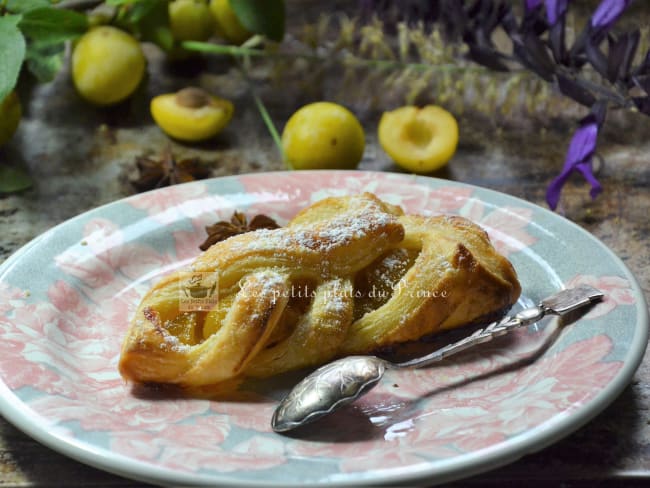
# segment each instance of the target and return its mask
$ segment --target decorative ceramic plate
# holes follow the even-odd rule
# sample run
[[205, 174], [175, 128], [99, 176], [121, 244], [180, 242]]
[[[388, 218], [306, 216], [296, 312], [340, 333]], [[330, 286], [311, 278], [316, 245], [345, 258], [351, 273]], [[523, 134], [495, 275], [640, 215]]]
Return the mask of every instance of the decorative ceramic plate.
[[[8, 420], [42, 443], [73, 458], [108, 471], [154, 483], [184, 485], [327, 486], [425, 481], [433, 483], [464, 477], [502, 465], [549, 445], [589, 421], [623, 390], [639, 364], [647, 342], [648, 320], [645, 300], [631, 273], [603, 244], [577, 226], [549, 211], [503, 194], [447, 181], [385, 173], [347, 172], [289, 172], [227, 177], [167, 188], [131, 197], [87, 212], [48, 231], [16, 253], [0, 267], [0, 410]], [[391, 372], [382, 384], [362, 399], [297, 434], [281, 435], [271, 432], [270, 419], [276, 404], [300, 375], [248, 384], [228, 401], [176, 398], [136, 390], [122, 380], [116, 370], [121, 341], [139, 300], [153, 282], [197, 256], [206, 224], [229, 218], [234, 210], [267, 214], [284, 223], [300, 209], [323, 197], [370, 191], [412, 213], [457, 213], [483, 225], [500, 251], [509, 257], [519, 274], [524, 292], [516, 308], [530, 305], [561, 288], [587, 282], [605, 292], [607, 298], [569, 326], [550, 319], [424, 370]]]

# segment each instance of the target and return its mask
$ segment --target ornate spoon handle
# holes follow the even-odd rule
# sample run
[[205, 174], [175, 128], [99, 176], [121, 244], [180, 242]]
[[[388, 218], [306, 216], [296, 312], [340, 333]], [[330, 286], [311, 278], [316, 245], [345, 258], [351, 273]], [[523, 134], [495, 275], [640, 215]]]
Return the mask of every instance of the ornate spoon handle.
[[478, 330], [469, 336], [435, 351], [423, 357], [400, 363], [387, 363], [396, 368], [419, 368], [442, 360], [452, 355], [479, 344], [487, 342], [496, 337], [502, 336], [515, 329], [529, 325], [538, 321], [548, 314], [563, 316], [590, 302], [601, 298], [603, 294], [598, 290], [586, 285], [563, 291], [545, 299], [537, 306], [523, 310], [513, 316], [506, 316], [502, 320], [493, 322], [484, 328]]
[[504, 335], [515, 329], [526, 326], [538, 321], [546, 315], [547, 311], [540, 307], [535, 307], [524, 310], [514, 316], [506, 316], [502, 320], [493, 322], [484, 328], [476, 331], [472, 334], [458, 341], [441, 348], [425, 356], [408, 361], [398, 363], [394, 363], [390, 366], [397, 368], [414, 368], [423, 367], [442, 360], [450, 356], [482, 343], [488, 342], [494, 338]]

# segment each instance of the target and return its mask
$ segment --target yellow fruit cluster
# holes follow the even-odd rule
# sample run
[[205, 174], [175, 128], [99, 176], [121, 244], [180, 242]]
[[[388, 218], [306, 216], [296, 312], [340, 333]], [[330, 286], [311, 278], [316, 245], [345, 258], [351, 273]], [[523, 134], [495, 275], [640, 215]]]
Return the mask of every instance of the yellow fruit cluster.
[[[234, 106], [230, 101], [212, 95], [199, 88], [191, 87], [172, 93], [157, 96], [150, 102], [151, 113], [155, 121], [164, 132], [175, 139], [191, 142], [196, 142], [210, 139], [220, 132], [229, 122], [233, 116]], [[170, 25], [175, 41], [205, 41], [215, 32], [233, 43], [242, 43], [252, 35], [242, 27], [230, 5], [229, 0], [210, 0], [209, 5], [206, 0], [173, 0], [169, 6]]]
[[[98, 106], [106, 106], [118, 103], [130, 97], [141, 83], [146, 73], [146, 60], [140, 43], [130, 34], [113, 26], [101, 25], [92, 28], [76, 42], [72, 56], [72, 77], [75, 87], [82, 98]], [[154, 98], [151, 103], [152, 116], [158, 125], [170, 136], [185, 141], [199, 141], [213, 137], [225, 127], [232, 117], [234, 108], [232, 103], [195, 88], [191, 88], [175, 93], [164, 94]], [[239, 22], [228, 0], [176, 0], [172, 0], [168, 7], [171, 33], [175, 41], [205, 41], [216, 32], [232, 42], [240, 43], [252, 36]], [[174, 56], [181, 52], [178, 44], [170, 54]]]
[[[282, 142], [286, 163], [292, 169], [355, 169], [363, 156], [365, 141], [363, 128], [355, 116], [346, 108], [330, 102], [317, 102], [302, 107], [291, 116], [283, 131]], [[406, 106], [383, 114], [379, 124], [378, 133], [379, 143], [389, 156], [402, 168], [415, 173], [428, 173], [443, 167], [455, 153], [459, 138], [458, 124], [453, 116], [441, 107], [431, 105], [423, 107]]]
[[169, 5], [169, 11], [170, 25], [174, 39], [178, 41], [192, 40], [197, 41], [205, 41], [215, 33], [234, 44], [241, 44], [253, 35], [243, 27], [232, 8], [229, 0], [202, 0], [173, 0]]
[[[296, 111], [287, 122], [282, 135], [282, 143], [285, 159], [289, 167], [296, 169], [348, 169], [357, 167], [363, 156], [365, 144], [364, 130], [354, 114], [344, 107], [331, 102], [317, 102], [305, 106]], [[111, 26], [92, 27], [76, 44], [72, 56], [72, 77], [79, 94], [88, 101], [100, 106], [114, 104], [126, 99], [135, 91], [145, 75], [146, 61], [140, 43], [128, 33]], [[416, 107], [406, 106], [383, 114], [378, 129], [379, 143], [389, 156], [401, 167], [416, 173], [428, 173], [445, 165], [455, 152], [458, 141], [458, 124], [450, 113], [437, 106]], [[159, 95], [151, 101], [151, 113], [155, 121], [164, 132], [174, 138], [185, 141], [200, 141], [208, 139], [220, 132], [231, 120], [234, 110], [233, 104], [197, 88], [186, 88], [178, 92]], [[240, 23], [228, 0], [174, 0], [168, 5], [171, 31], [175, 41], [207, 40], [215, 31], [233, 43], [242, 43], [252, 36]], [[4, 117], [7, 121], [0, 132], [0, 143], [15, 131], [12, 118]], [[16, 115], [16, 99], [9, 98], [3, 102], [2, 112]]]

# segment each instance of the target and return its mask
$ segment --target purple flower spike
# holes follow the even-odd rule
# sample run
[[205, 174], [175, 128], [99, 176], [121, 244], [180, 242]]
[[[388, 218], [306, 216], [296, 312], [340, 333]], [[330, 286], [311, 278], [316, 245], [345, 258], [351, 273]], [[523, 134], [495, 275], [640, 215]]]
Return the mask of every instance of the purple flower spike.
[[562, 16], [566, 13], [568, 6], [568, 0], [545, 0], [546, 9], [548, 22], [551, 26], [555, 25]]
[[526, 10], [529, 11], [533, 10], [539, 7], [543, 2], [543, 0], [525, 0], [525, 2]]
[[614, 24], [630, 4], [632, 0], [602, 0], [600, 4], [592, 16], [591, 21], [592, 27], [601, 30], [607, 30]]
[[592, 158], [596, 148], [599, 125], [596, 115], [592, 114], [583, 119], [580, 126], [575, 133], [571, 141], [563, 169], [561, 173], [552, 181], [547, 190], [546, 199], [549, 206], [554, 210], [558, 205], [562, 188], [573, 171], [577, 171], [581, 173], [591, 186], [590, 194], [593, 199], [602, 191], [602, 187], [593, 174], [592, 169]]

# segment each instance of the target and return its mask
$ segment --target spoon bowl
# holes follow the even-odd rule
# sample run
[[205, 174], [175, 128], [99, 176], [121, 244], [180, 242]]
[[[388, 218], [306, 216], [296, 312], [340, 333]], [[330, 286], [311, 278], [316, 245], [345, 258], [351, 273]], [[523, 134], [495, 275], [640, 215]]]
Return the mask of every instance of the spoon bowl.
[[271, 421], [273, 430], [277, 432], [285, 432], [314, 421], [352, 402], [372, 389], [382, 378], [387, 367], [390, 363], [375, 356], [350, 356], [332, 362], [318, 369], [302, 380], [289, 394], [275, 411]]

